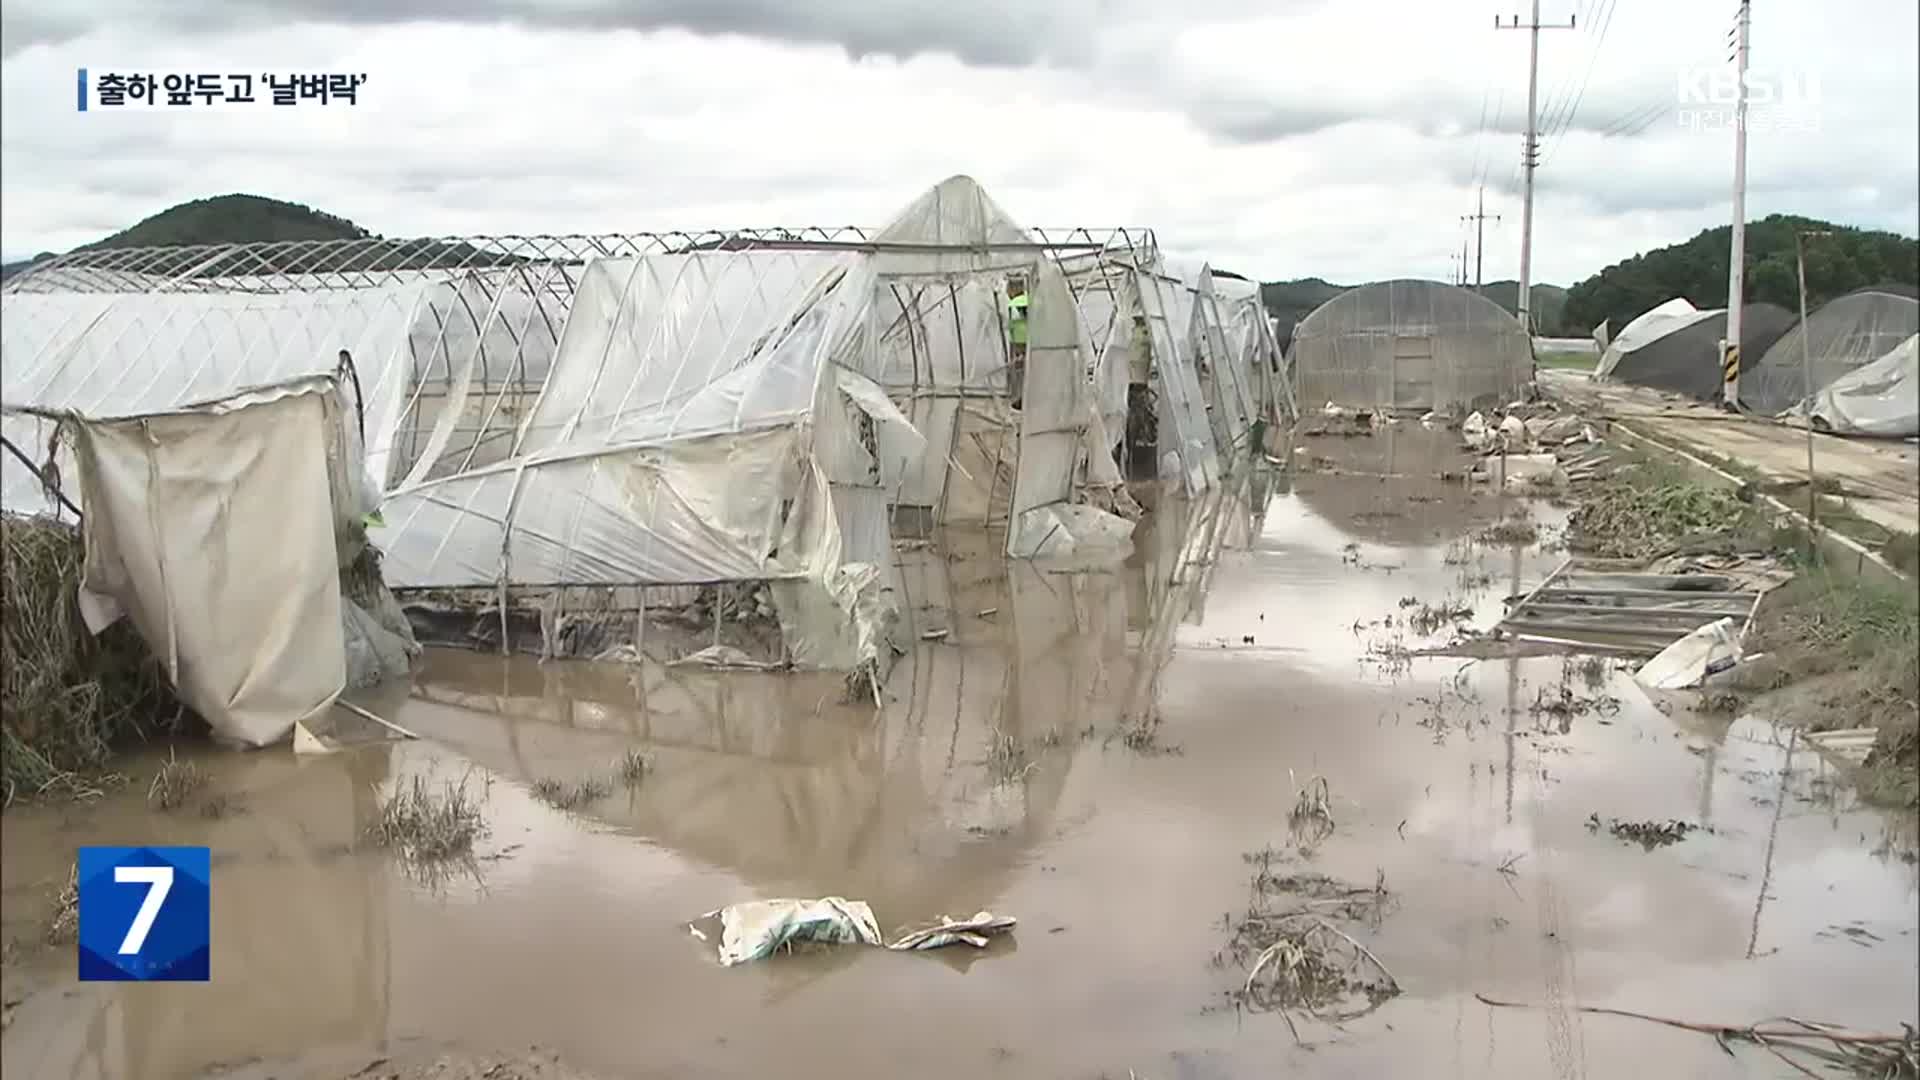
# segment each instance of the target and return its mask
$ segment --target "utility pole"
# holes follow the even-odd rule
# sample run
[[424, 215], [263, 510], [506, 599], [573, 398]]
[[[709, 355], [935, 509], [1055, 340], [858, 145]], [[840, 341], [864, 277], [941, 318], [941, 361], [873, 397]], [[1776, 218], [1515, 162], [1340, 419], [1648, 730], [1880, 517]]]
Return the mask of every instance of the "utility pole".
[[1458, 285], [1465, 285], [1467, 278], [1469, 239], [1463, 230], [1461, 254], [1459, 255], [1460, 267], [1456, 283]]
[[1737, 408], [1744, 299], [1744, 200], [1746, 181], [1746, 154], [1748, 95], [1746, 80], [1749, 52], [1750, 0], [1741, 0], [1733, 33], [1733, 46], [1738, 85], [1735, 124], [1735, 158], [1733, 187], [1729, 290], [1726, 325], [1727, 335], [1723, 348], [1723, 398], [1727, 409]]
[[1532, 0], [1530, 23], [1522, 24], [1516, 14], [1510, 23], [1502, 24], [1496, 14], [1495, 29], [1529, 29], [1530, 35], [1528, 98], [1526, 131], [1523, 147], [1523, 201], [1522, 244], [1518, 286], [1517, 315], [1528, 333], [1533, 334], [1533, 326], [1530, 299], [1534, 171], [1538, 164], [1537, 125], [1537, 100], [1539, 32], [1543, 29], [1574, 29], [1576, 19], [1571, 17], [1566, 23], [1544, 24], [1540, 22], [1540, 0]]
[[1814, 464], [1813, 382], [1811, 370], [1809, 336], [1806, 331], [1807, 309], [1807, 297], [1805, 267], [1805, 247], [1807, 238], [1830, 236], [1831, 232], [1823, 230], [1803, 230], [1796, 232], [1796, 247], [1800, 316], [1800, 333], [1802, 344], [1803, 390], [1802, 409], [1806, 430], [1808, 506], [1807, 511], [1809, 556], [1812, 556], [1815, 544], [1815, 522], [1817, 502], [1817, 488]]
[[1484, 211], [1484, 184], [1479, 188], [1477, 210], [1474, 215], [1462, 215], [1462, 221], [1474, 221], [1474, 269], [1473, 282], [1476, 292], [1480, 291], [1483, 283], [1484, 232], [1484, 221], [1488, 219], [1499, 221], [1500, 215], [1486, 215]]

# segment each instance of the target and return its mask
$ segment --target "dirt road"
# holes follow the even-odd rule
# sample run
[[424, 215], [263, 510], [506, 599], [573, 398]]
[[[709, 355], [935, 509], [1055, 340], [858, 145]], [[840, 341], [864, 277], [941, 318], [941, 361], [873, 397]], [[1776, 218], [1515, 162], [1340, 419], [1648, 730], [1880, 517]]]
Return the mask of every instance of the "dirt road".
[[[1920, 908], [1911, 823], [1857, 807], [1830, 767], [1787, 734], [1755, 723], [1663, 715], [1623, 673], [1554, 658], [1476, 660], [1412, 654], [1459, 624], [1482, 626], [1561, 557], [1558, 551], [1474, 543], [1474, 532], [1511, 508], [1421, 475], [1447, 465], [1447, 435], [1317, 444], [1330, 462], [1372, 454], [1354, 473], [1311, 473], [1242, 525], [1246, 544], [1221, 556], [1204, 596], [1167, 588], [1169, 543], [1185, 529], [1180, 503], [1164, 503], [1127, 568], [1065, 574], [999, 560], [912, 555], [905, 566], [915, 628], [944, 629], [894, 668], [881, 710], [848, 701], [839, 678], [548, 663], [442, 653], [377, 707], [426, 738], [302, 760], [277, 751], [203, 759], [239, 810], [221, 818], [148, 814], [140, 797], [156, 759], [130, 762], [131, 785], [93, 805], [14, 809], [3, 818], [6, 933], [23, 943], [7, 969], [4, 1073], [25, 1078], [384, 1076], [1219, 1078], [1280, 1075], [1534, 1078], [1792, 1075], [1762, 1050], [1724, 1051], [1705, 1036], [1577, 1010], [1599, 1004], [1741, 1024], [1784, 1013], [1888, 1030], [1920, 1013], [1913, 959]], [[215, 848], [213, 981], [206, 985], [75, 984], [71, 950], [34, 944], [76, 843], [203, 842]], [[1376, 916], [1346, 925], [1392, 972], [1402, 993], [1342, 1027], [1233, 1007], [1248, 972], [1221, 954], [1262, 873], [1381, 887]], [[868, 900], [885, 928], [986, 909], [1021, 919], [1011, 939], [917, 955], [846, 946], [723, 970], [686, 923], [719, 905], [755, 898], [825, 895]], [[363, 844], [382, 787], [421, 772], [474, 784], [490, 827], [475, 862], [425, 878]], [[1182, 621], [1154, 692], [1159, 726], [1143, 748], [1122, 741], [1139, 644], [1168, 610]], [[645, 781], [566, 812], [535, 799], [533, 781], [592, 773], [635, 745], [653, 758]], [[1312, 778], [1327, 781], [1332, 832], [1310, 844], [1288, 818]], [[1651, 849], [1610, 834], [1605, 822], [1671, 819], [1698, 826], [1677, 844]], [[414, 1064], [452, 1048], [466, 1062], [438, 1072]], [[1475, 993], [1536, 1003], [1540, 1009], [1491, 1009]], [[1561, 519], [1537, 507], [1544, 545]]]
[[[1804, 487], [1807, 464], [1806, 429], [1735, 414], [1640, 387], [1592, 380], [1583, 371], [1540, 371], [1538, 384], [1544, 394], [1625, 422], [1659, 440], [1732, 463], [1739, 469], [1762, 477], [1781, 488]], [[1907, 440], [1852, 438], [1815, 434], [1816, 473], [1839, 483], [1848, 506], [1859, 516], [1888, 529], [1910, 534], [1920, 530], [1920, 447]]]

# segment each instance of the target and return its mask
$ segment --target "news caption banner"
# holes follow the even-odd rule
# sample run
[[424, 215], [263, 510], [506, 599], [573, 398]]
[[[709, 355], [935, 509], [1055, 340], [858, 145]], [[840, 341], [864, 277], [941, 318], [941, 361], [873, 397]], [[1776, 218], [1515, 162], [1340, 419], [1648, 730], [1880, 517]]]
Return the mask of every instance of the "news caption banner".
[[173, 70], [160, 72], [79, 68], [77, 72], [77, 109], [82, 112], [101, 110], [196, 109], [243, 106], [289, 107], [342, 104], [355, 107], [368, 77], [363, 73], [229, 73]]
[[206, 847], [154, 846], [99, 846], [78, 848], [78, 977], [80, 981], [209, 981], [210, 966], [210, 849]]

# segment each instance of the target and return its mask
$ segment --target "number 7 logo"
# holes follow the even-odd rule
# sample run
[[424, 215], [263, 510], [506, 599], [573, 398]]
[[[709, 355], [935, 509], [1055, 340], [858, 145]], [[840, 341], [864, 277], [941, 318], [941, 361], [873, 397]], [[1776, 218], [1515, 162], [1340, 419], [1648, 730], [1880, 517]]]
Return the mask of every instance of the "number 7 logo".
[[83, 847], [78, 850], [79, 933], [77, 974], [82, 981], [207, 981], [210, 971], [210, 849], [203, 847]]
[[118, 955], [137, 955], [145, 942], [168, 893], [173, 886], [174, 874], [171, 866], [116, 866], [114, 870], [114, 882], [119, 883], [146, 884], [149, 888], [118, 950]]

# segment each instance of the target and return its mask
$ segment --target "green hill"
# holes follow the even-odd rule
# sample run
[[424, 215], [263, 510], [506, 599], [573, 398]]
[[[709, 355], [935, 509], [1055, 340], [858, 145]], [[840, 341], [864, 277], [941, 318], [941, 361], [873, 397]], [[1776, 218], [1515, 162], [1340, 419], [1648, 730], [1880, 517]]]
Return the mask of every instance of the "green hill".
[[[1530, 287], [1532, 313], [1540, 334], [1547, 336], [1561, 336], [1566, 333], [1581, 332], [1562, 325], [1568, 290], [1560, 286], [1545, 284], [1535, 284]], [[1481, 294], [1494, 302], [1510, 314], [1517, 313], [1518, 280], [1509, 279], [1484, 284], [1480, 289]]]
[[[1828, 230], [1834, 235], [1809, 239], [1807, 246], [1808, 309], [1860, 287], [1884, 284], [1920, 285], [1920, 241], [1889, 232], [1864, 230], [1795, 216], [1773, 215], [1746, 226], [1745, 302], [1768, 302], [1797, 311], [1799, 300], [1796, 276], [1795, 233], [1803, 229]], [[1606, 319], [1615, 331], [1633, 318], [1674, 297], [1683, 297], [1701, 309], [1724, 308], [1727, 300], [1731, 226], [1723, 226], [1702, 231], [1688, 241], [1646, 252], [1610, 266], [1568, 290], [1563, 321], [1583, 334]]]
[[247, 194], [229, 194], [179, 204], [143, 220], [130, 227], [82, 248], [109, 248], [316, 240], [366, 239], [374, 234], [350, 221], [303, 205]]
[[[386, 240], [352, 221], [299, 204], [247, 194], [230, 194], [178, 204], [104, 239], [81, 245], [78, 251], [139, 247], [192, 247], [209, 245], [360, 240], [375, 241], [352, 249], [350, 266], [332, 265], [325, 269], [368, 271], [441, 267], [499, 265], [515, 261], [513, 256], [431, 240]], [[316, 270], [309, 257], [299, 252], [268, 252], [264, 263], [259, 253], [209, 263], [203, 251], [156, 259], [142, 265], [141, 271], [158, 274], [194, 272], [206, 276]], [[44, 253], [34, 259], [0, 267], [1, 279], [50, 256]]]
[[[349, 220], [293, 203], [247, 194], [229, 194], [178, 204], [98, 241], [81, 245], [78, 251], [153, 246], [183, 246], [259, 242], [358, 239], [370, 238], [373, 234]], [[43, 252], [32, 259], [0, 266], [1, 279], [52, 256]]]

